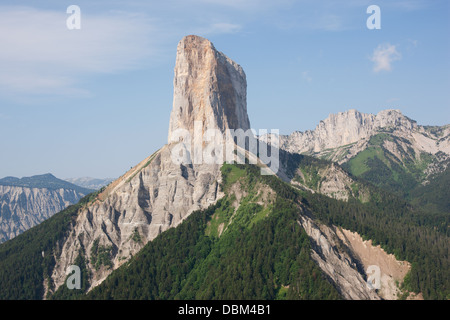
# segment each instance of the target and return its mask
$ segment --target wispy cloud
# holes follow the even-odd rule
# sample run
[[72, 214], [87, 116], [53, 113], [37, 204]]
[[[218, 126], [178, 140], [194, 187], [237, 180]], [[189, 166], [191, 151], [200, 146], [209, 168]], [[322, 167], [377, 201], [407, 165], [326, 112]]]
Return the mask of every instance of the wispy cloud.
[[370, 59], [374, 64], [373, 71], [377, 73], [381, 71], [392, 71], [392, 62], [401, 59], [401, 54], [397, 50], [396, 46], [388, 43], [386, 44], [380, 44], [374, 51]]
[[[4, 96], [12, 96], [16, 99], [23, 99], [25, 95], [52, 95], [89, 96], [89, 92], [82, 84], [83, 79], [97, 75], [117, 73], [153, 65], [166, 58], [168, 50], [173, 48], [175, 43], [188, 33], [193, 33], [205, 36], [236, 33], [242, 30], [244, 24], [235, 22], [232, 16], [218, 13], [202, 15], [180, 1], [180, 6], [170, 19], [159, 18], [156, 9], [164, 11], [169, 9], [164, 4], [154, 9], [134, 7], [135, 12], [130, 12], [107, 10], [98, 12], [84, 11], [85, 6], [81, 6], [81, 30], [67, 30], [66, 21], [69, 16], [64, 10], [58, 11], [20, 6], [0, 6], [0, 94]], [[243, 6], [240, 1], [233, 2], [227, 6], [236, 6], [243, 10], [263, 4], [267, 6], [268, 0], [254, 0]], [[194, 0], [198, 2], [208, 3], [215, 8], [220, 5], [226, 6], [227, 1], [211, 0]]]
[[71, 94], [83, 92], [76, 85], [81, 76], [96, 74], [113, 73], [134, 68], [157, 52], [151, 42], [152, 22], [144, 16], [116, 12], [103, 15], [81, 14], [81, 30], [68, 30], [65, 23], [68, 16], [64, 11], [60, 12], [23, 7], [0, 7], [0, 42], [2, 46], [0, 53], [0, 64], [2, 71], [0, 75], [0, 91], [9, 93], [13, 92], [29, 94], [40, 94], [44, 93], [59, 94]]
[[312, 78], [309, 72], [310, 71], [303, 71], [302, 74], [302, 79], [307, 82], [310, 83], [312, 80]]

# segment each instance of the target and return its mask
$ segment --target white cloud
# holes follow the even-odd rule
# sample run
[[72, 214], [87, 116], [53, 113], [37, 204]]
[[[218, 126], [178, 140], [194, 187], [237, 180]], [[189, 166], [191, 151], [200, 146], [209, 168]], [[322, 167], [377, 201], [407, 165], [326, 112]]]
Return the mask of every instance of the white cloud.
[[386, 44], [382, 44], [377, 47], [370, 58], [374, 63], [373, 72], [387, 71], [391, 71], [392, 67], [392, 62], [401, 59], [401, 54], [397, 50], [396, 46], [388, 43]]
[[[164, 13], [169, 7], [162, 5], [154, 10], [144, 7], [133, 7], [138, 13], [107, 10], [94, 13], [81, 4], [81, 30], [69, 30], [66, 25], [66, 21], [69, 16], [64, 8], [58, 11], [15, 6], [0, 6], [0, 95], [11, 96], [16, 99], [23, 99], [25, 95], [52, 95], [89, 96], [89, 91], [83, 87], [82, 80], [88, 77], [104, 74], [117, 73], [153, 65], [167, 58], [167, 53], [172, 52], [177, 43], [184, 35], [192, 33], [207, 36], [240, 32], [244, 27], [225, 14], [199, 14], [196, 9], [180, 2], [181, 7], [172, 12], [170, 20], [162, 17], [157, 10]], [[218, 0], [195, 0], [199, 2], [210, 2], [213, 6], [226, 3]], [[256, 6], [262, 2], [255, 0], [250, 5]], [[239, 6], [237, 1], [232, 4]]]
[[113, 73], [134, 68], [141, 64], [151, 56], [156, 56], [157, 52], [151, 42], [152, 24], [145, 16], [114, 12], [107, 15], [98, 15], [85, 14], [81, 10], [81, 30], [68, 30], [66, 26], [66, 19], [70, 16], [64, 11], [59, 12], [35, 9], [27, 7], [0, 7], [0, 42], [2, 46], [0, 53], [0, 89], [1, 93], [48, 94], [75, 94], [85, 91], [76, 87], [80, 77], [95, 74]]

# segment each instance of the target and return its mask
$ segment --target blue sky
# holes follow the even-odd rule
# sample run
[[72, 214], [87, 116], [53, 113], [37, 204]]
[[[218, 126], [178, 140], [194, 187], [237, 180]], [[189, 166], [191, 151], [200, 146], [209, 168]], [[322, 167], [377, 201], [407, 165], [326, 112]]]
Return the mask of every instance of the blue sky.
[[[240, 1], [236, 0], [102, 1], [3, 1], [0, 6], [0, 176], [27, 176], [50, 172], [61, 178], [88, 176], [97, 177], [117, 177], [166, 143], [169, 118], [172, 105], [172, 84], [177, 42], [185, 35], [195, 34], [208, 38], [216, 47], [242, 66], [246, 72], [248, 85], [248, 110], [252, 129], [279, 129], [282, 134], [312, 129], [329, 114], [352, 109], [373, 114], [388, 108], [400, 109], [405, 115], [425, 125], [442, 125], [450, 123], [450, 41], [450, 2], [446, 0], [373, 1], [339, 0], [282, 0], [276, 1], [258, 0]], [[81, 8], [81, 30], [71, 30], [66, 27], [67, 7], [74, 4]], [[378, 5], [381, 10], [381, 30], [369, 30], [366, 25], [368, 5]]]

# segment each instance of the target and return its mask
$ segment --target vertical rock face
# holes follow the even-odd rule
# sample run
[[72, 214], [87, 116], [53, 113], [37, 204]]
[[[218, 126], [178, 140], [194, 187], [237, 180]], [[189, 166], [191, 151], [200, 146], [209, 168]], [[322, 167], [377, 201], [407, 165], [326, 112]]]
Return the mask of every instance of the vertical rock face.
[[[81, 253], [84, 257], [90, 272], [90, 288], [99, 284], [116, 268], [124, 263], [147, 243], [166, 230], [179, 224], [195, 210], [206, 208], [224, 196], [219, 187], [222, 179], [220, 168], [222, 164], [178, 164], [173, 161], [171, 155], [171, 143], [178, 129], [187, 130], [194, 138], [194, 142], [203, 136], [196, 137], [195, 121], [201, 121], [201, 135], [208, 129], [215, 129], [223, 132], [228, 129], [250, 129], [246, 106], [246, 84], [245, 75], [241, 67], [221, 53], [215, 50], [213, 45], [206, 39], [195, 36], [187, 36], [181, 40], [178, 46], [174, 80], [174, 97], [169, 129], [169, 143], [147, 158], [111, 184], [91, 203], [87, 205], [79, 212], [76, 220], [68, 234], [55, 253], [55, 265], [51, 279], [55, 289], [64, 284], [67, 268], [72, 265]], [[343, 296], [348, 299], [378, 299], [377, 295], [365, 289], [365, 282], [356, 262], [343, 251], [339, 251], [336, 234], [333, 229], [315, 223], [305, 215], [300, 217], [299, 222], [311, 238], [313, 245], [313, 258], [340, 290]], [[102, 252], [102, 259], [98, 259], [98, 252]]]
[[194, 121], [202, 121], [202, 133], [209, 129], [219, 129], [222, 133], [227, 129], [239, 129], [248, 130], [250, 125], [247, 113], [246, 98], [246, 77], [242, 67], [220, 52], [216, 50], [210, 41], [198, 36], [191, 35], [183, 38], [178, 45], [174, 81], [174, 88], [173, 107], [170, 119], [168, 141], [174, 141], [173, 132], [178, 129], [188, 130], [191, 136], [198, 140], [199, 136], [194, 134]]
[[[189, 216], [193, 211], [206, 208], [223, 196], [219, 189], [221, 181], [220, 164], [192, 164], [186, 165], [174, 163], [169, 145], [166, 145], [112, 183], [98, 196], [97, 200], [85, 207], [78, 215], [77, 220], [55, 257], [57, 262], [52, 275], [52, 279], [56, 289], [64, 283], [67, 268], [73, 263], [79, 254], [83, 253], [91, 273], [91, 287], [98, 285], [116, 268], [125, 262], [148, 242], [169, 228], [176, 226]], [[215, 49], [211, 42], [203, 38], [195, 36], [187, 36], [181, 40], [178, 46], [174, 80], [174, 96], [169, 128], [169, 143], [175, 130], [184, 128], [194, 137], [194, 121], [202, 121], [202, 134], [209, 129], [217, 129], [223, 132], [227, 129], [242, 129], [247, 130], [250, 126], [246, 109], [246, 83], [245, 74], [240, 66]], [[108, 253], [108, 263], [101, 265], [96, 258], [96, 247]]]
[[[392, 136], [398, 137], [412, 148], [417, 155], [423, 152], [430, 153], [434, 155], [440, 152], [446, 154], [448, 159], [450, 152], [450, 126], [434, 127], [418, 125], [415, 121], [405, 116], [398, 110], [382, 110], [377, 115], [363, 113], [353, 109], [347, 111], [329, 115], [325, 120], [321, 121], [314, 130], [308, 130], [304, 132], [296, 131], [289, 135], [280, 135], [280, 149], [295, 153], [302, 153], [326, 158], [339, 163], [344, 163], [366, 148], [371, 137], [380, 133], [387, 133]], [[387, 140], [385, 147], [396, 154]], [[266, 141], [271, 137], [266, 135], [261, 137], [262, 141]]]
[[291, 152], [302, 153], [316, 153], [327, 149], [336, 148], [370, 138], [381, 128], [392, 128], [399, 131], [411, 133], [411, 131], [417, 127], [416, 123], [406, 117], [397, 110], [386, 110], [380, 111], [377, 115], [362, 113], [356, 110], [352, 109], [345, 112], [340, 112], [336, 114], [330, 114], [329, 117], [319, 123], [315, 130], [302, 132], [297, 131], [288, 136], [281, 136], [280, 147]]

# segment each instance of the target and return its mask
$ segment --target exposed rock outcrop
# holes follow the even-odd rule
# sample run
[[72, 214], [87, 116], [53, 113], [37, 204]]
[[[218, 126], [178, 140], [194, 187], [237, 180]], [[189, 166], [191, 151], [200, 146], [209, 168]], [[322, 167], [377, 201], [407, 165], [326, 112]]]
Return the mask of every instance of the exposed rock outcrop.
[[[388, 133], [408, 141], [408, 146], [412, 148], [417, 155], [423, 152], [434, 154], [441, 152], [450, 155], [450, 126], [436, 127], [422, 126], [405, 116], [398, 110], [382, 110], [377, 115], [362, 113], [356, 110], [352, 109], [347, 111], [329, 115], [329, 117], [319, 123], [314, 130], [308, 130], [304, 132], [296, 131], [289, 135], [280, 135], [280, 149], [295, 153], [300, 153], [322, 157], [340, 163], [344, 163], [366, 148], [371, 137], [382, 132]], [[268, 136], [262, 136], [261, 139], [268, 140]], [[385, 147], [392, 149], [392, 144]]]
[[[221, 174], [219, 164], [195, 163], [190, 164], [178, 163], [172, 159], [172, 147], [179, 142], [175, 136], [177, 129], [187, 130], [195, 142], [202, 144], [203, 135], [207, 129], [217, 129], [223, 132], [227, 129], [242, 129], [246, 130], [250, 127], [246, 107], [246, 84], [245, 75], [241, 67], [223, 54], [215, 50], [211, 42], [198, 36], [186, 36], [180, 42], [177, 49], [177, 58], [174, 73], [174, 87], [173, 108], [170, 119], [168, 144], [133, 168], [123, 176], [113, 182], [99, 195], [97, 200], [81, 211], [73, 228], [56, 256], [57, 264], [51, 276], [56, 288], [64, 283], [66, 270], [82, 251], [88, 262], [88, 267], [92, 274], [91, 287], [98, 285], [116, 268], [125, 262], [148, 242], [167, 229], [178, 225], [195, 210], [206, 208], [223, 196], [219, 189]], [[95, 251], [99, 246], [108, 253], [109, 264], [104, 265], [96, 263]], [[200, 132], [194, 132], [195, 121], [201, 121]]]
[[361, 236], [358, 233], [343, 229], [337, 230], [338, 237], [342, 240], [345, 245], [348, 246], [358, 259], [363, 265], [365, 270], [368, 270], [372, 265], [379, 269], [379, 277], [377, 285], [379, 286], [378, 293], [383, 299], [390, 300], [397, 300], [402, 293], [399, 287], [411, 267], [410, 263], [406, 261], [398, 261], [394, 255], [386, 253], [380, 246], [374, 246], [371, 240], [363, 240]]
[[41, 188], [32, 188], [16, 186], [8, 186], [0, 185], [0, 243], [11, 239], [34, 226], [42, 222], [58, 212], [73, 204], [77, 203], [85, 194], [78, 192], [74, 190], [61, 188], [57, 189]]
[[[51, 278], [55, 290], [65, 282], [67, 269], [81, 253], [86, 260], [90, 275], [90, 289], [103, 281], [108, 275], [161, 233], [179, 224], [195, 210], [206, 208], [224, 196], [219, 187], [222, 179], [220, 168], [222, 164], [193, 163], [187, 164], [174, 161], [172, 152], [174, 144], [178, 144], [180, 130], [188, 132], [194, 145], [203, 146], [205, 132], [211, 128], [223, 133], [228, 129], [242, 129], [247, 131], [250, 127], [246, 107], [246, 84], [245, 75], [241, 67], [221, 53], [206, 39], [195, 36], [187, 36], [181, 40], [178, 46], [174, 80], [174, 96], [169, 128], [169, 143], [113, 182], [92, 202], [80, 211], [72, 228], [55, 253], [56, 264]], [[364, 278], [364, 271], [347, 246], [343, 245], [334, 228], [326, 226], [312, 220], [304, 208], [298, 222], [311, 238], [313, 258], [346, 299], [380, 299], [375, 291], [369, 289]], [[373, 127], [377, 126], [376, 121], [388, 125], [394, 125], [407, 121], [395, 113], [391, 119], [383, 122], [370, 116], [360, 116], [355, 112], [352, 120], [336, 118], [322, 124], [316, 133], [310, 132], [296, 145], [314, 152], [322, 148], [348, 143], [361, 136], [369, 137], [372, 129], [360, 125], [372, 122]], [[327, 179], [316, 191], [338, 195], [338, 199], [347, 197], [340, 191], [350, 188], [351, 179], [334, 183]], [[343, 128], [347, 120], [354, 123], [344, 136], [327, 141], [336, 128]], [[336, 167], [324, 168], [323, 176], [342, 178], [342, 172]], [[248, 157], [257, 157], [237, 147], [237, 152]], [[219, 236], [228, 227], [224, 224], [217, 227]], [[288, 180], [287, 172], [281, 171], [281, 178]], [[103, 255], [103, 259], [98, 259], [99, 247]]]
[[369, 200], [369, 191], [361, 184], [357, 182], [346, 172], [340, 167], [333, 163], [331, 163], [318, 169], [314, 172], [304, 172], [300, 167], [296, 170], [294, 178], [288, 181], [294, 186], [313, 193], [317, 192], [336, 199], [346, 201], [351, 197], [358, 198], [360, 201], [365, 202]]
[[[74, 227], [64, 244], [58, 257], [58, 262], [53, 273], [53, 279], [57, 288], [64, 283], [66, 270], [75, 260], [81, 248], [88, 260], [92, 274], [91, 285], [96, 286], [112, 271], [140, 250], [147, 242], [152, 240], [158, 235], [169, 228], [177, 226], [195, 210], [205, 208], [222, 196], [219, 191], [220, 175], [220, 167], [216, 165], [195, 165], [188, 167], [181, 165], [174, 164], [171, 159], [169, 146], [165, 146], [155, 154], [145, 160], [130, 172], [120, 178], [109, 188], [99, 195], [99, 199], [80, 212]], [[111, 263], [103, 265], [96, 265], [95, 254], [92, 249], [96, 240], [95, 246], [100, 246], [108, 250], [108, 257]]]
[[[222, 133], [229, 129], [240, 129], [247, 130], [251, 128], [247, 113], [246, 96], [246, 77], [242, 67], [220, 52], [216, 50], [210, 40], [197, 36], [191, 35], [183, 38], [179, 43], [177, 49], [177, 55], [175, 68], [173, 108], [170, 118], [168, 139], [170, 143], [178, 140], [174, 133], [177, 129], [183, 129], [189, 131], [193, 143], [202, 144], [202, 135], [209, 129], [218, 129]], [[201, 125], [198, 132], [194, 132], [194, 125], [197, 120]]]
[[[301, 215], [299, 222], [311, 238], [312, 248], [312, 257], [324, 272], [336, 286], [345, 299], [356, 300], [397, 300], [402, 293], [399, 287], [411, 267], [407, 261], [398, 261], [393, 254], [388, 254], [379, 246], [374, 246], [370, 240], [365, 241], [358, 233], [335, 227], [330, 227], [313, 220], [306, 215]], [[365, 273], [369, 271], [374, 271], [371, 275]]]
[[327, 276], [328, 276], [345, 299], [352, 300], [380, 300], [380, 298], [374, 290], [369, 288], [366, 279], [363, 278], [364, 270], [360, 264], [361, 262], [350, 255], [350, 250], [340, 242], [335, 229], [316, 222], [306, 215], [301, 215], [298, 223], [303, 227], [310, 238], [312, 245], [312, 257]]

